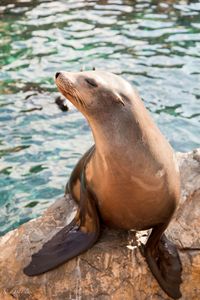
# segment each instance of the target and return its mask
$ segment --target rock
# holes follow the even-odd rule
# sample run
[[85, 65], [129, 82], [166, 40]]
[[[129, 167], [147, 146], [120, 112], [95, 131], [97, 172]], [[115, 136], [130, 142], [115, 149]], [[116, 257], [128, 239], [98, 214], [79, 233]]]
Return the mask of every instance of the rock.
[[[146, 238], [147, 234], [143, 232], [138, 233], [121, 231], [116, 231], [103, 228], [100, 240], [88, 251], [52, 271], [39, 276], [31, 277], [24, 275], [22, 269], [29, 263], [31, 254], [41, 248], [43, 243], [49, 239], [75, 216], [76, 206], [73, 200], [64, 197], [59, 199], [39, 218], [31, 221], [8, 233], [0, 239], [0, 300], [16, 299], [23, 300], [66, 300], [71, 299], [88, 300], [92, 299], [105, 300], [126, 300], [169, 299], [156, 282], [148, 268], [136, 245], [136, 241]], [[181, 172], [182, 195], [179, 207], [167, 231], [168, 237], [174, 241], [178, 246], [183, 266], [183, 272], [182, 276], [183, 282], [181, 289], [183, 295], [181, 299], [194, 300], [200, 299], [200, 192], [200, 149], [189, 153], [178, 153], [177, 158]]]
[[69, 109], [67, 105], [67, 103], [66, 99], [61, 97], [62, 96], [58, 96], [57, 98], [56, 96], [55, 102], [62, 111], [68, 111]]

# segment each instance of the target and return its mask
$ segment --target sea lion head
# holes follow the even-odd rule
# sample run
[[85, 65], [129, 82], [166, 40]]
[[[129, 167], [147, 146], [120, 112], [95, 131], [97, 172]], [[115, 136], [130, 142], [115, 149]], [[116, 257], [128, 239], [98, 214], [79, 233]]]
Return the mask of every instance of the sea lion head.
[[57, 72], [55, 76], [55, 81], [61, 93], [81, 112], [82, 112], [89, 121], [94, 120], [102, 120], [102, 117], [105, 121], [105, 116], [110, 117], [115, 115], [119, 116], [120, 112], [128, 110], [131, 105], [132, 97], [134, 92], [132, 86], [125, 80], [123, 78], [108, 72], [98, 71], [72, 72], [65, 72]]

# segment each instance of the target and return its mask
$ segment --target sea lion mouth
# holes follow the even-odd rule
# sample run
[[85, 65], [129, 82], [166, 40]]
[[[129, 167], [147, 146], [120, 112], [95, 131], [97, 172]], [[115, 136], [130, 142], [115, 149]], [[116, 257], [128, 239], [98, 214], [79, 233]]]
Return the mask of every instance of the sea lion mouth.
[[67, 100], [71, 102], [73, 102], [73, 100], [75, 100], [71, 93], [67, 90], [62, 87], [62, 85], [61, 85], [57, 83], [56, 82], [59, 91], [61, 92], [66, 99]]

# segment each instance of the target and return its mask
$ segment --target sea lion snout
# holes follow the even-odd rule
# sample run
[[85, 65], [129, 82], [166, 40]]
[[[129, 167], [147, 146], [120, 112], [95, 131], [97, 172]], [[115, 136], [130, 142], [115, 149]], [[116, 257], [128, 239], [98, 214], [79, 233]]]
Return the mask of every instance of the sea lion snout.
[[74, 85], [74, 83], [72, 79], [72, 76], [69, 76], [69, 73], [62, 71], [60, 71], [55, 73], [55, 83], [57, 84], [58, 88], [60, 88], [62, 93], [65, 92], [69, 91]]
[[56, 72], [55, 77], [56, 80], [60, 74], [60, 72]]
[[75, 79], [76, 79], [74, 75], [72, 73], [63, 71], [59, 71], [55, 73], [55, 80], [56, 84], [62, 83], [66, 85], [67, 87], [68, 85], [72, 86], [72, 84], [74, 85], [76, 81]]

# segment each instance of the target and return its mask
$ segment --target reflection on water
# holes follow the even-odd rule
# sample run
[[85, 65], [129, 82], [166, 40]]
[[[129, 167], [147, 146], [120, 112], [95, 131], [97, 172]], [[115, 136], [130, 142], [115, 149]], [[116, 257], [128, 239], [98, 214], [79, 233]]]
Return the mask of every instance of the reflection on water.
[[82, 0], [55, 1], [31, 0], [1, 0], [0, 7], [0, 150], [0, 234], [38, 215], [59, 195], [63, 193], [65, 183], [74, 165], [80, 156], [92, 143], [90, 131], [83, 117], [70, 106], [70, 112], [61, 112], [54, 102], [58, 95], [53, 79], [54, 73], [59, 70], [101, 69], [112, 71], [123, 76], [136, 85], [149, 110], [162, 130], [176, 150], [185, 151], [200, 146], [200, 83], [200, 5], [199, 1], [113, 0], [108, 1]]

